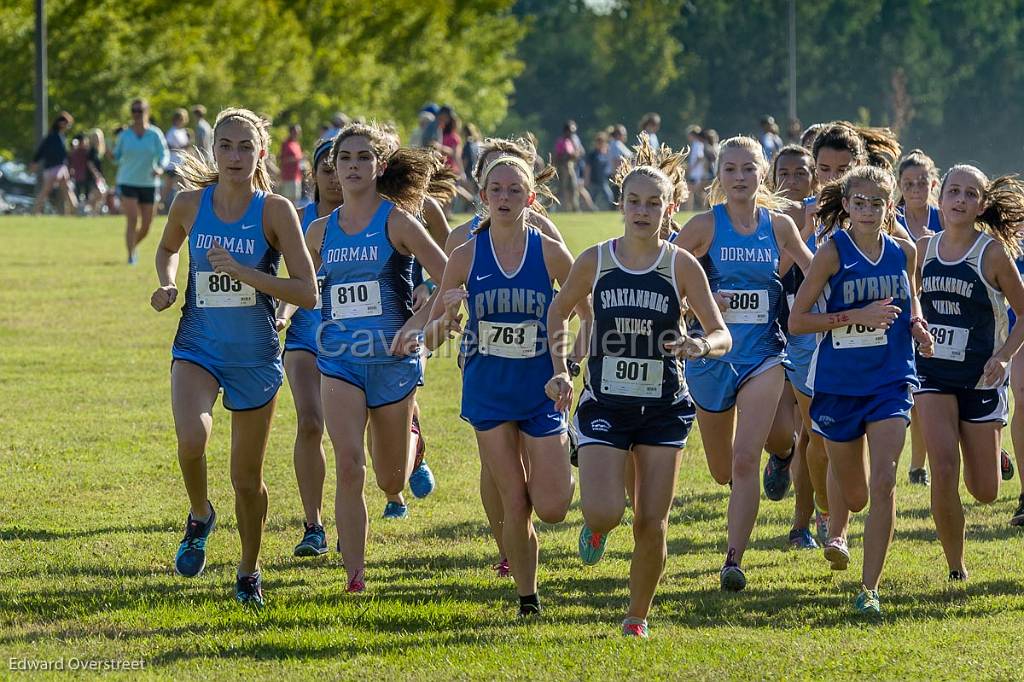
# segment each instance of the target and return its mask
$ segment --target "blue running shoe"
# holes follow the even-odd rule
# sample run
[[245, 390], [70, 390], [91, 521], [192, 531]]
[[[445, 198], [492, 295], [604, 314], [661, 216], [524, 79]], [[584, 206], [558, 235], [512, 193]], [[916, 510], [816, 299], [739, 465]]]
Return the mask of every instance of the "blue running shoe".
[[763, 483], [765, 494], [770, 500], [779, 501], [783, 499], [788, 491], [791, 483], [790, 466], [793, 458], [792, 449], [788, 458], [783, 459], [772, 453], [769, 453], [769, 459], [765, 466], [763, 474]]
[[817, 549], [819, 546], [810, 532], [808, 528], [793, 528], [789, 534], [789, 546], [794, 549], [810, 550]]
[[206, 543], [209, 536], [215, 528], [216, 516], [212, 503], [209, 503], [211, 511], [210, 519], [205, 523], [195, 520], [190, 513], [187, 520], [185, 534], [179, 546], [175, 560], [175, 570], [177, 574], [186, 577], [194, 577], [199, 575], [204, 571], [206, 560]]
[[258, 609], [264, 607], [264, 599], [262, 591], [262, 575], [258, 572], [253, 575], [236, 578], [236, 600], [243, 605], [253, 607]]
[[310, 557], [323, 555], [328, 551], [324, 527], [319, 524], [307, 524], [305, 527], [305, 532], [301, 542], [294, 548], [294, 556], [301, 557]]
[[409, 479], [409, 488], [417, 499], [425, 498], [433, 492], [436, 486], [434, 475], [425, 461], [425, 442], [418, 419], [414, 413], [412, 418], [411, 431], [417, 438], [417, 450], [412, 473]]
[[404, 519], [408, 517], [408, 506], [397, 503], [398, 502], [388, 501], [382, 516], [385, 519]]
[[434, 476], [430, 468], [424, 460], [420, 460], [418, 466], [415, 468], [410, 476], [409, 483], [410, 490], [416, 498], [421, 499], [426, 497], [434, 491], [436, 485]]
[[578, 546], [579, 555], [583, 563], [587, 565], [594, 565], [600, 561], [603, 556], [608, 536], [608, 533], [597, 533], [592, 531], [588, 526], [584, 524], [579, 535]]

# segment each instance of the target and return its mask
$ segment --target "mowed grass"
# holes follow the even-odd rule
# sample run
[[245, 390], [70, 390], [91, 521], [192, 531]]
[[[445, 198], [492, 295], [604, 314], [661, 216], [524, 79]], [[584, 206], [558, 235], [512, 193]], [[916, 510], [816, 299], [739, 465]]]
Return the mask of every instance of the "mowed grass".
[[[853, 562], [846, 573], [831, 573], [820, 553], [785, 551], [794, 500], [763, 501], [745, 564], [750, 586], [741, 594], [722, 594], [717, 587], [725, 536], [728, 489], [712, 483], [696, 430], [687, 449], [670, 522], [668, 563], [650, 620], [652, 639], [641, 643], [620, 637], [632, 540], [628, 516], [611, 537], [605, 561], [587, 569], [575, 556], [581, 515], [576, 501], [563, 524], [540, 526], [542, 620], [526, 625], [515, 622], [515, 586], [490, 570], [497, 557], [477, 494], [479, 465], [472, 430], [458, 418], [460, 386], [454, 359], [443, 353], [431, 360], [420, 397], [430, 462], [440, 483], [433, 497], [411, 503], [411, 517], [398, 523], [379, 520], [385, 499], [369, 477], [366, 493], [372, 519], [365, 595], [348, 596], [336, 553], [314, 560], [292, 558], [303, 520], [291, 462], [295, 417], [288, 387], [282, 390], [265, 466], [271, 506], [262, 557], [268, 607], [256, 614], [239, 608], [231, 595], [239, 549], [227, 463], [230, 417], [218, 404], [209, 456], [211, 498], [221, 513], [204, 575], [197, 579], [176, 578], [171, 567], [188, 505], [178, 469], [169, 399], [169, 352], [179, 310], [157, 314], [147, 304], [156, 280], [151, 264], [156, 238], [145, 241], [138, 267], [125, 266], [120, 219], [0, 218], [0, 524], [0, 676], [8, 676], [9, 659], [143, 659], [151, 677], [182, 679], [314, 678], [401, 679], [793, 679], [1019, 679], [1024, 665], [1021, 630], [1024, 608], [1021, 531], [1006, 525], [1020, 484], [1007, 483], [994, 506], [967, 503], [969, 584], [951, 587], [929, 510], [927, 490], [906, 484], [909, 449], [900, 465], [897, 531], [881, 586], [885, 615], [876, 623], [864, 623], [851, 610], [859, 585], [863, 515], [856, 516], [851, 533]], [[620, 224], [613, 214], [557, 218], [574, 252], [616, 232]], [[334, 472], [328, 443], [327, 529], [333, 547]]]

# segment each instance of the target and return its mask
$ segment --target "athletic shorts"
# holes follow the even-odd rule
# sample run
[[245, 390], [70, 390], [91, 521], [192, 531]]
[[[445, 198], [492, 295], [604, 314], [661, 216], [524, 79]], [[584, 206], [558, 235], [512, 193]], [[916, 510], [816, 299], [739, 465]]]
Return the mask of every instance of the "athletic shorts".
[[70, 173], [67, 165], [63, 164], [50, 167], [44, 170], [44, 179], [52, 184], [55, 184], [62, 181], [70, 181], [71, 179]]
[[716, 359], [705, 359], [686, 362], [685, 367], [686, 382], [693, 400], [702, 410], [709, 412], [722, 412], [730, 409], [735, 405], [738, 392], [744, 383], [784, 362], [784, 356], [776, 355], [750, 363], [731, 363]]
[[921, 376], [921, 387], [915, 390], [915, 394], [930, 393], [953, 395], [957, 401], [960, 421], [972, 423], [984, 423], [996, 421], [1006, 427], [1009, 410], [1007, 384], [994, 388], [982, 389], [948, 386]]
[[514, 420], [471, 420], [463, 416], [462, 418], [471, 424], [476, 431], [487, 431], [509, 422], [515, 423], [518, 429], [529, 436], [538, 438], [566, 433], [568, 429], [567, 420], [565, 414], [553, 410], [546, 410], [526, 419]]
[[155, 203], [155, 197], [156, 187], [145, 187], [126, 185], [118, 185], [120, 196], [124, 199], [135, 199], [140, 204], [146, 204], [151, 205]]
[[217, 381], [223, 393], [222, 401], [225, 408], [231, 411], [243, 411], [257, 409], [263, 407], [273, 400], [283, 382], [284, 375], [283, 366], [279, 358], [272, 362], [261, 366], [251, 367], [218, 366], [191, 354], [172, 352], [172, 368], [175, 361], [186, 361], [203, 369]]
[[913, 406], [912, 389], [908, 384], [897, 384], [880, 390], [876, 395], [866, 396], [848, 396], [818, 392], [814, 393], [810, 406], [810, 414], [813, 431], [829, 441], [838, 442], [854, 441], [864, 435], [868, 424], [898, 417], [910, 423], [910, 411]]
[[798, 345], [788, 345], [786, 350], [788, 362], [786, 369], [786, 377], [794, 389], [808, 397], [812, 396], [813, 392], [807, 383], [808, 375], [815, 348], [805, 348]]
[[642, 445], [680, 449], [684, 447], [695, 417], [695, 409], [692, 401], [687, 397], [674, 405], [642, 406], [624, 406], [602, 403], [588, 390], [584, 390], [577, 407], [574, 422], [580, 449], [588, 445], [602, 445], [626, 451], [637, 445]]
[[348, 361], [338, 358], [326, 358], [320, 355], [316, 363], [322, 375], [340, 380], [359, 388], [365, 395], [367, 408], [378, 408], [402, 401], [415, 390], [423, 374], [423, 363], [420, 355], [414, 355], [384, 363], [365, 363]]

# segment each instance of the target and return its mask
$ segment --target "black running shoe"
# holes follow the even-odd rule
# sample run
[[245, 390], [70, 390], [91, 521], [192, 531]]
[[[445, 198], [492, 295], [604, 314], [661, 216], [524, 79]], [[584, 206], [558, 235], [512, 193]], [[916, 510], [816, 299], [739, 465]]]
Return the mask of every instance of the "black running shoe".
[[185, 577], [195, 577], [201, 574], [205, 568], [207, 539], [214, 529], [216, 522], [216, 514], [211, 502], [210, 505], [211, 514], [208, 521], [204, 523], [197, 520], [189, 513], [186, 524], [185, 533], [177, 551], [175, 561], [175, 572]]
[[968, 574], [964, 571], [957, 570], [953, 570], [949, 572], [949, 581], [954, 582], [965, 582], [968, 578]]
[[306, 524], [304, 535], [300, 543], [294, 548], [294, 556], [301, 557], [311, 557], [323, 555], [328, 551], [324, 527], [319, 524]]
[[763, 474], [763, 484], [766, 496], [771, 500], [776, 501], [782, 500], [788, 491], [791, 483], [790, 465], [793, 458], [793, 452], [791, 448], [789, 458], [783, 459], [772, 453], [769, 453], [769, 459], [765, 466]]
[[258, 572], [254, 575], [239, 577], [236, 580], [236, 597], [237, 601], [244, 605], [259, 608], [264, 607], [264, 599], [262, 591], [262, 575]]
[[909, 482], [914, 485], [928, 486], [930, 482], [928, 471], [924, 467], [910, 470], [909, 473]]
[[1010, 526], [1024, 526], [1024, 493], [1018, 499], [1019, 504], [1010, 521]]
[[1008, 481], [1013, 479], [1015, 472], [1013, 460], [1005, 450], [1001, 450], [1000, 455], [1000, 467], [1002, 479], [1004, 481]]

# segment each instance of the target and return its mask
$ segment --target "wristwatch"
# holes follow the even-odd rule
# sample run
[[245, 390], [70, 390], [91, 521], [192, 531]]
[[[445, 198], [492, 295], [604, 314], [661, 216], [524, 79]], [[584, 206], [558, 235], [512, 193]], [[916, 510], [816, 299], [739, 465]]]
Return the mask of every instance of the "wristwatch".
[[580, 363], [570, 359], [568, 359], [566, 363], [567, 367], [570, 377], [575, 378], [579, 376], [581, 372], [581, 367]]

